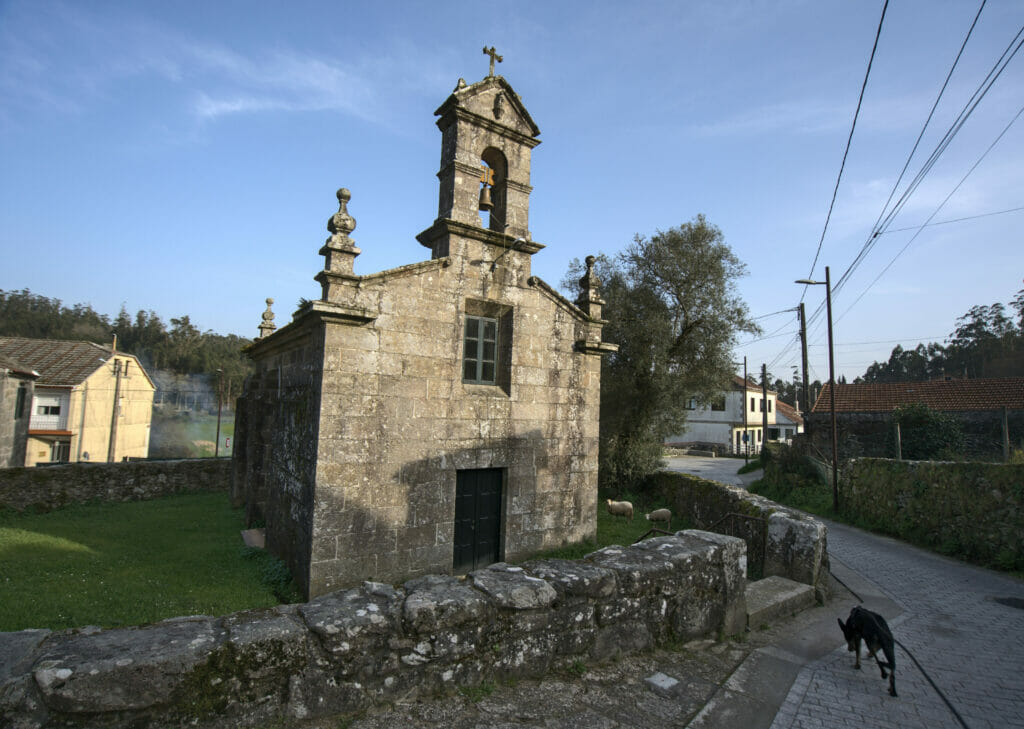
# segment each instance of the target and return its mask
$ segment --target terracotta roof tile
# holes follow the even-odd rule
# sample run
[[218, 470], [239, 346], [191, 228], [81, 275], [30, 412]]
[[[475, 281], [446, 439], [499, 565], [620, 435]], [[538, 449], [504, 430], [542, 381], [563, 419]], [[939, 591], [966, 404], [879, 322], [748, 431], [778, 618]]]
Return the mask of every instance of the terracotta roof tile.
[[803, 425], [803, 419], [796, 409], [781, 400], [776, 400], [776, 406], [779, 413], [783, 415], [795, 424], [799, 425]]
[[[920, 382], [843, 384], [836, 384], [836, 412], [889, 412], [898, 407], [919, 403], [939, 411], [967, 411], [1000, 409], [1004, 407], [1011, 409], [1024, 409], [1024, 377], [942, 380]], [[814, 405], [812, 413], [830, 412], [829, 385], [825, 384]]]
[[107, 360], [111, 355], [111, 349], [100, 345], [83, 341], [66, 341], [5, 337], [0, 337], [0, 353], [39, 373], [38, 386], [72, 387], [82, 382]]

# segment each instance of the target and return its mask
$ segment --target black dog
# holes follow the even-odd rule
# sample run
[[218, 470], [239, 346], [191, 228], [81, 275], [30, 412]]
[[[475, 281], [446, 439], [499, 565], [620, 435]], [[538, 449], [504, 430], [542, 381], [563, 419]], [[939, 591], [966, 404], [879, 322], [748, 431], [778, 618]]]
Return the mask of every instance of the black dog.
[[[855, 669], [860, 669], [860, 643], [863, 638], [869, 657], [875, 658], [883, 679], [887, 677], [886, 669], [889, 668], [889, 694], [896, 697], [895, 681], [894, 639], [886, 622], [882, 616], [858, 606], [852, 609], [845, 625], [840, 618], [838, 621], [848, 645], [848, 650], [856, 653]], [[884, 664], [875, 654], [880, 648], [888, 661]]]

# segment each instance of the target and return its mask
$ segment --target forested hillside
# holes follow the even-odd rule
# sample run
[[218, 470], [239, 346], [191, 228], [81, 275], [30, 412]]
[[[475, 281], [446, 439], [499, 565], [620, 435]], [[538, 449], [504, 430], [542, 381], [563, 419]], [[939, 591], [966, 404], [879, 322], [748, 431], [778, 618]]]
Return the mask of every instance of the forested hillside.
[[874, 362], [857, 382], [878, 383], [928, 380], [944, 376], [978, 378], [1024, 376], [1024, 288], [1009, 303], [1010, 314], [1002, 303], [974, 306], [965, 314], [957, 319], [955, 328], [944, 344], [933, 342], [926, 345], [922, 343], [911, 349], [905, 349], [899, 345], [894, 348], [888, 362]]
[[[195, 391], [201, 381], [213, 393], [217, 385], [218, 370], [222, 371], [224, 401], [231, 404], [239, 394], [251, 364], [241, 349], [252, 340], [234, 335], [221, 335], [208, 330], [204, 332], [192, 324], [188, 315], [170, 319], [169, 328], [155, 312], [140, 310], [133, 316], [123, 307], [115, 318], [96, 312], [87, 304], [64, 305], [59, 299], [49, 298], [24, 289], [17, 291], [0, 291], [0, 336], [11, 336], [50, 339], [90, 341], [110, 346], [116, 334], [118, 349], [137, 356], [151, 374], [161, 371], [180, 376], [175, 381], [193, 383], [186, 386]], [[163, 392], [163, 397], [174, 396], [169, 392]]]

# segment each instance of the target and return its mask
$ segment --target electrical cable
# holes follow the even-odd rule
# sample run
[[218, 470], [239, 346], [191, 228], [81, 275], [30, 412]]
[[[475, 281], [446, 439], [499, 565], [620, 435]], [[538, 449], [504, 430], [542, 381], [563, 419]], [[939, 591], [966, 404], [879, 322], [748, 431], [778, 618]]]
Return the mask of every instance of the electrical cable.
[[854, 301], [835, 321], [840, 321], [861, 299], [867, 292], [889, 269], [914, 241], [927, 224], [934, 218], [953, 195], [980, 164], [1021, 115], [1024, 111], [1023, 105], [996, 138], [968, 171], [918, 230], [863, 291], [858, 296]]
[[921, 168], [899, 198], [896, 204], [885, 217], [881, 225], [876, 225], [871, 234], [852, 263], [840, 277], [833, 289], [833, 295], [842, 290], [852, 274], [875, 245], [879, 236], [885, 232], [961, 129], [1024, 43], [1024, 40], [1019, 40], [1024, 32], [1024, 26], [1021, 26], [1016, 35], [965, 104], [956, 118], [947, 130]]
[[[882, 11], [868, 65], [863, 82], [853, 120], [843, 156], [825, 223], [817, 248], [808, 277], [809, 280], [813, 275], [827, 230], [836, 199], [844, 168], [859, 114], [871, 69], [877, 48], [889, 0], [885, 0]], [[800, 298], [801, 303], [808, 289], [806, 284]]]
[[922, 225], [916, 225], [903, 228], [880, 231], [879, 235], [907, 231], [917, 229], [921, 227], [930, 227], [947, 224], [972, 220], [987, 217], [1015, 212], [1024, 210], [1024, 206], [1014, 208], [970, 216], [931, 223], [926, 223]]
[[855, 269], [858, 262], [867, 252], [870, 242], [876, 237], [879, 225], [909, 166], [927, 129], [932, 118], [954, 72], [984, 8], [987, 0], [983, 0], [954, 60], [909, 155], [881, 211], [872, 228], [873, 234], [865, 244], [858, 256], [847, 270]]

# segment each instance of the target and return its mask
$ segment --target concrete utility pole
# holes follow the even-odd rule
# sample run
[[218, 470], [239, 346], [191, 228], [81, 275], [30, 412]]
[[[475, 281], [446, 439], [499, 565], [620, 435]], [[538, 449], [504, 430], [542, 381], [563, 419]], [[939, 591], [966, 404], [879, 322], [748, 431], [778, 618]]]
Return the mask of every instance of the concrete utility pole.
[[115, 384], [110, 432], [108, 447], [107, 462], [110, 463], [114, 462], [116, 454], [116, 443], [119, 415], [119, 405], [122, 373], [120, 360], [114, 359]]
[[766, 364], [762, 363], [762, 406], [761, 404], [762, 418], [761, 449], [763, 449], [767, 443], [768, 429], [768, 394], [767, 373]]

